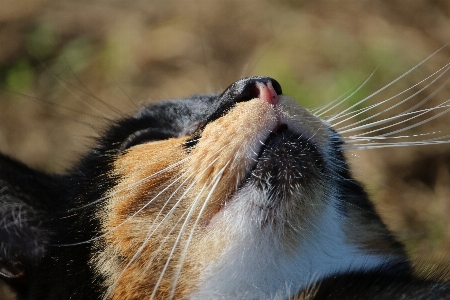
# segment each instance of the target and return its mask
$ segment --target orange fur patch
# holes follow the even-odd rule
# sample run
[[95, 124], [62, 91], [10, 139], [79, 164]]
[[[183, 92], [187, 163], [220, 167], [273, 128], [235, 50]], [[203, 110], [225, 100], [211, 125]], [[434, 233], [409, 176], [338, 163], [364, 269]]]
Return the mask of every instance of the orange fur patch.
[[[168, 233], [175, 227], [174, 233], [179, 230], [174, 221], [180, 219], [183, 211], [187, 210], [186, 203], [181, 203], [179, 209], [173, 211], [171, 216], [167, 221], [165, 218], [176, 204], [178, 199], [184, 191], [180, 182], [180, 174], [182, 170], [182, 162], [187, 155], [182, 146], [187, 138], [181, 138], [143, 144], [133, 147], [125, 154], [117, 159], [115, 166], [115, 173], [119, 175], [120, 179], [115, 189], [111, 191], [108, 203], [103, 212], [103, 230], [106, 234], [104, 243], [106, 250], [94, 259], [95, 266], [100, 272], [108, 277], [107, 285], [111, 288], [110, 294], [112, 299], [141, 299], [143, 294], [149, 296], [156, 285], [159, 277], [154, 275], [162, 273], [166, 259], [171, 251], [176, 237]], [[160, 283], [160, 290], [158, 295], [166, 299], [171, 291], [172, 284], [170, 275], [164, 278], [166, 282]], [[167, 274], [173, 273], [173, 268], [167, 270]]]
[[276, 113], [274, 107], [266, 102], [259, 99], [254, 99], [246, 102], [237, 103], [235, 107], [224, 116], [207, 125], [198, 144], [191, 154], [190, 161], [185, 174], [194, 174], [195, 188], [191, 190], [194, 195], [199, 193], [205, 187], [212, 187], [215, 180], [220, 179], [213, 193], [209, 196], [209, 203], [204, 214], [207, 221], [215, 214], [231, 194], [233, 195], [255, 163], [258, 154], [258, 150], [263, 144], [266, 138], [277, 125]]

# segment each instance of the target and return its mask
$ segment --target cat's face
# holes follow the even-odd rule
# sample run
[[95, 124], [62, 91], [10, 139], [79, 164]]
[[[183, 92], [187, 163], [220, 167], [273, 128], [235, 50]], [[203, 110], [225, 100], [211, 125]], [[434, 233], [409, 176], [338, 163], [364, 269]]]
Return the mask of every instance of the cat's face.
[[[279, 268], [280, 273], [295, 272], [284, 261], [295, 260], [301, 246], [322, 220], [328, 205], [336, 198], [337, 167], [344, 163], [331, 153], [339, 150], [339, 138], [325, 123], [302, 108], [291, 98], [281, 95], [279, 84], [268, 78], [247, 78], [234, 83], [222, 95], [197, 97], [189, 100], [179, 100], [142, 109], [136, 117], [149, 125], [128, 135], [110, 169], [117, 183], [105, 195], [105, 200], [99, 212], [106, 248], [94, 256], [94, 268], [109, 277], [107, 286], [112, 287], [112, 294], [128, 295], [137, 289], [149, 291], [157, 295], [185, 295], [207, 285], [202, 293], [232, 291], [238, 293], [251, 290], [250, 284], [271, 286], [263, 292], [277, 293], [277, 281], [285, 282], [289, 275], [274, 276], [270, 269]], [[261, 277], [247, 282], [248, 277]], [[289, 284], [301, 285], [295, 281]]]

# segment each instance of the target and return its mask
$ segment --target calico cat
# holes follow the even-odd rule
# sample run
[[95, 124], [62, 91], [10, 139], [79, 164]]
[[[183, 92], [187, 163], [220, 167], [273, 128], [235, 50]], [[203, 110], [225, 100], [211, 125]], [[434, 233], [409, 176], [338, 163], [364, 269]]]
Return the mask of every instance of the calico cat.
[[403, 247], [380, 219], [362, 186], [352, 177], [343, 154], [344, 140], [328, 123], [297, 104], [295, 100], [283, 93], [279, 83], [270, 77], [249, 77], [234, 82], [222, 94], [198, 95], [143, 106], [135, 115], [112, 123], [92, 149], [65, 175], [48, 174], [32, 169], [9, 157], [0, 156], [0, 275], [15, 291], [19, 299], [444, 299], [450, 298], [450, 282], [416, 277]]

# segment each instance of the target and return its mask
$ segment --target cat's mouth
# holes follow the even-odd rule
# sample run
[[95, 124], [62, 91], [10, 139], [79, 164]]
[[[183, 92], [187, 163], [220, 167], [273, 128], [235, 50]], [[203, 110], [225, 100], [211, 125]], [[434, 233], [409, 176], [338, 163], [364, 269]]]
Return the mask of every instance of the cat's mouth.
[[267, 194], [264, 205], [270, 208], [277, 206], [283, 201], [290, 198], [295, 194], [307, 190], [318, 181], [318, 177], [323, 173], [323, 157], [317, 146], [307, 138], [290, 130], [287, 124], [281, 124], [277, 129], [268, 136], [260, 150], [253, 168], [247, 175], [243, 185], [251, 185], [258, 190], [263, 191]]

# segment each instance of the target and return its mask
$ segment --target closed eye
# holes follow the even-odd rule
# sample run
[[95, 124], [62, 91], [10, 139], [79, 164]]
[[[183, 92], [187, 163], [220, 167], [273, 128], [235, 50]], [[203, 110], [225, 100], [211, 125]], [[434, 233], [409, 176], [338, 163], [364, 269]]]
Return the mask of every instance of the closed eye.
[[128, 136], [126, 140], [121, 144], [120, 149], [121, 151], [128, 149], [133, 146], [150, 142], [163, 140], [177, 136], [173, 132], [159, 128], [148, 128], [146, 129], [140, 130]]

